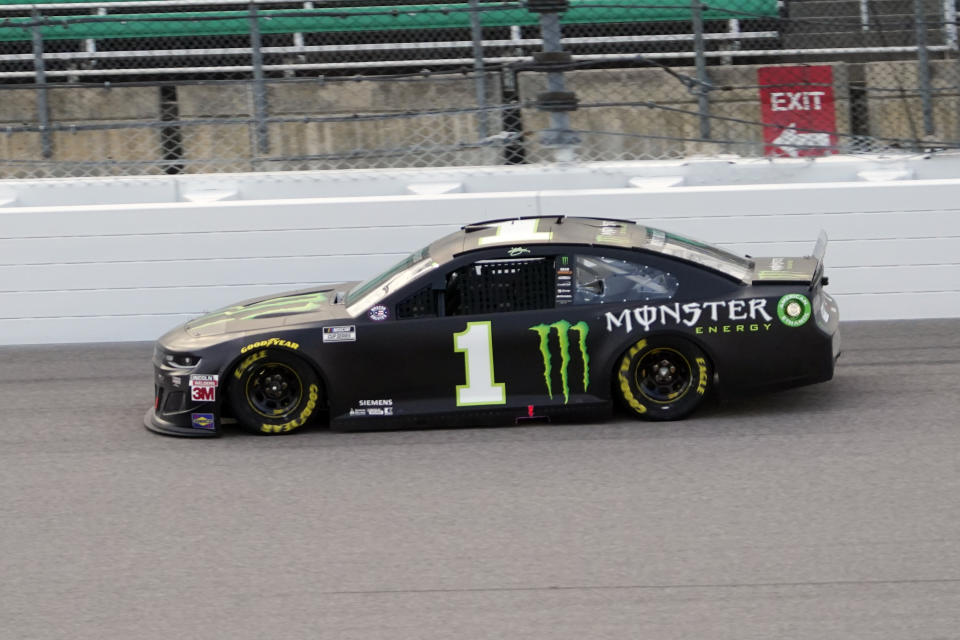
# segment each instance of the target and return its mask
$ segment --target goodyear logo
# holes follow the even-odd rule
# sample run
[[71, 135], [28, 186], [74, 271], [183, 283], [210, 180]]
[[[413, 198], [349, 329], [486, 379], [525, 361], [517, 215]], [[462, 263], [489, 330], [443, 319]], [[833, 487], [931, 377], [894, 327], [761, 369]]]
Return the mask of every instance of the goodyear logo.
[[277, 338], [270, 338], [270, 339], [258, 341], [241, 348], [241, 355], [253, 349], [275, 346], [285, 347], [296, 351], [299, 347], [299, 344], [294, 342]]
[[570, 390], [569, 383], [569, 366], [572, 358], [571, 351], [570, 330], [577, 333], [578, 351], [582, 360], [583, 367], [582, 388], [585, 393], [589, 384], [589, 357], [586, 344], [589, 328], [586, 322], [582, 321], [572, 324], [564, 319], [550, 324], [540, 324], [529, 328], [539, 335], [539, 347], [544, 366], [544, 378], [549, 398], [553, 400], [552, 369], [553, 360], [550, 347], [550, 335], [555, 332], [559, 348], [560, 362], [560, 375], [564, 404], [568, 403]]

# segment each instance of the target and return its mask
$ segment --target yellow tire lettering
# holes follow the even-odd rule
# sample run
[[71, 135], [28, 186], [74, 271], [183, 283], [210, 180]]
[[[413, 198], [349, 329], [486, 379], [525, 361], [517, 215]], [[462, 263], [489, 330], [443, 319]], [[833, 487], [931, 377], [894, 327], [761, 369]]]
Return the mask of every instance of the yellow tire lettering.
[[697, 390], [698, 395], [704, 395], [707, 389], [708, 375], [707, 368], [707, 364], [704, 358], [700, 357], [696, 357], [696, 362], [699, 368], [699, 380]]
[[234, 376], [237, 380], [241, 379], [244, 372], [257, 361], [266, 357], [267, 355], [267, 351], [260, 351], [253, 354], [246, 358], [234, 371]]
[[618, 375], [620, 384], [620, 388], [624, 398], [630, 407], [638, 414], [642, 414], [647, 412], [647, 407], [639, 402], [631, 390], [628, 375], [632, 357], [646, 345], [646, 340], [641, 340], [634, 346], [622, 360]]
[[275, 425], [273, 424], [263, 423], [260, 430], [267, 433], [273, 433], [288, 432], [305, 424], [316, 408], [319, 397], [319, 387], [315, 384], [311, 384], [309, 388], [308, 402], [297, 417], [285, 423]]

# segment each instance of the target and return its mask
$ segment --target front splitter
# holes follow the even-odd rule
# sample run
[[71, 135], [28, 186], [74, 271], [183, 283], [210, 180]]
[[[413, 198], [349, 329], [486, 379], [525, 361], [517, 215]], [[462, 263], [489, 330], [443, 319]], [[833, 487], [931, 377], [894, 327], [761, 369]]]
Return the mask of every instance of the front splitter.
[[157, 416], [154, 408], [150, 408], [146, 413], [143, 420], [144, 425], [147, 429], [160, 434], [173, 436], [203, 438], [216, 437], [220, 435], [219, 429], [198, 429], [176, 425]]

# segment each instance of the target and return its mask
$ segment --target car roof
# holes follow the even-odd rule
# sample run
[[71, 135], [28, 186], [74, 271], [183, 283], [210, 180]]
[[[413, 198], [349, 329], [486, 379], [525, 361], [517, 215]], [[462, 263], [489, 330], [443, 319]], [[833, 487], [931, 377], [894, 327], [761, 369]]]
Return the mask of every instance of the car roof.
[[456, 232], [438, 240], [430, 246], [430, 252], [434, 259], [442, 263], [468, 252], [499, 247], [510, 247], [547, 244], [599, 246], [613, 246], [631, 248], [639, 248], [648, 243], [646, 228], [629, 220], [554, 215], [523, 217], [483, 221], [466, 225]]
[[633, 221], [622, 219], [554, 215], [510, 218], [472, 223], [430, 245], [428, 249], [430, 256], [438, 263], [443, 264], [465, 253], [500, 247], [509, 249], [534, 245], [572, 245], [613, 248], [639, 249], [679, 258], [746, 283], [753, 268], [752, 261], [714, 246], [641, 225]]

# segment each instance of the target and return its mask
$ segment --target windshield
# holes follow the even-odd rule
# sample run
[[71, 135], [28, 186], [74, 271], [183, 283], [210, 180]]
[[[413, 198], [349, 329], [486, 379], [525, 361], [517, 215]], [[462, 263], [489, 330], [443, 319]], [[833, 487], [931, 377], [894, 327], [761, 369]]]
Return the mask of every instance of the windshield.
[[369, 280], [358, 285], [349, 291], [346, 298], [347, 312], [352, 316], [357, 316], [376, 304], [389, 294], [404, 286], [418, 277], [422, 274], [439, 266], [429, 255], [428, 248], [423, 248], [411, 254], [390, 268]]
[[737, 255], [713, 245], [656, 229], [647, 228], [647, 238], [650, 249], [719, 271], [743, 282], [750, 282], [754, 264], [751, 260]]

